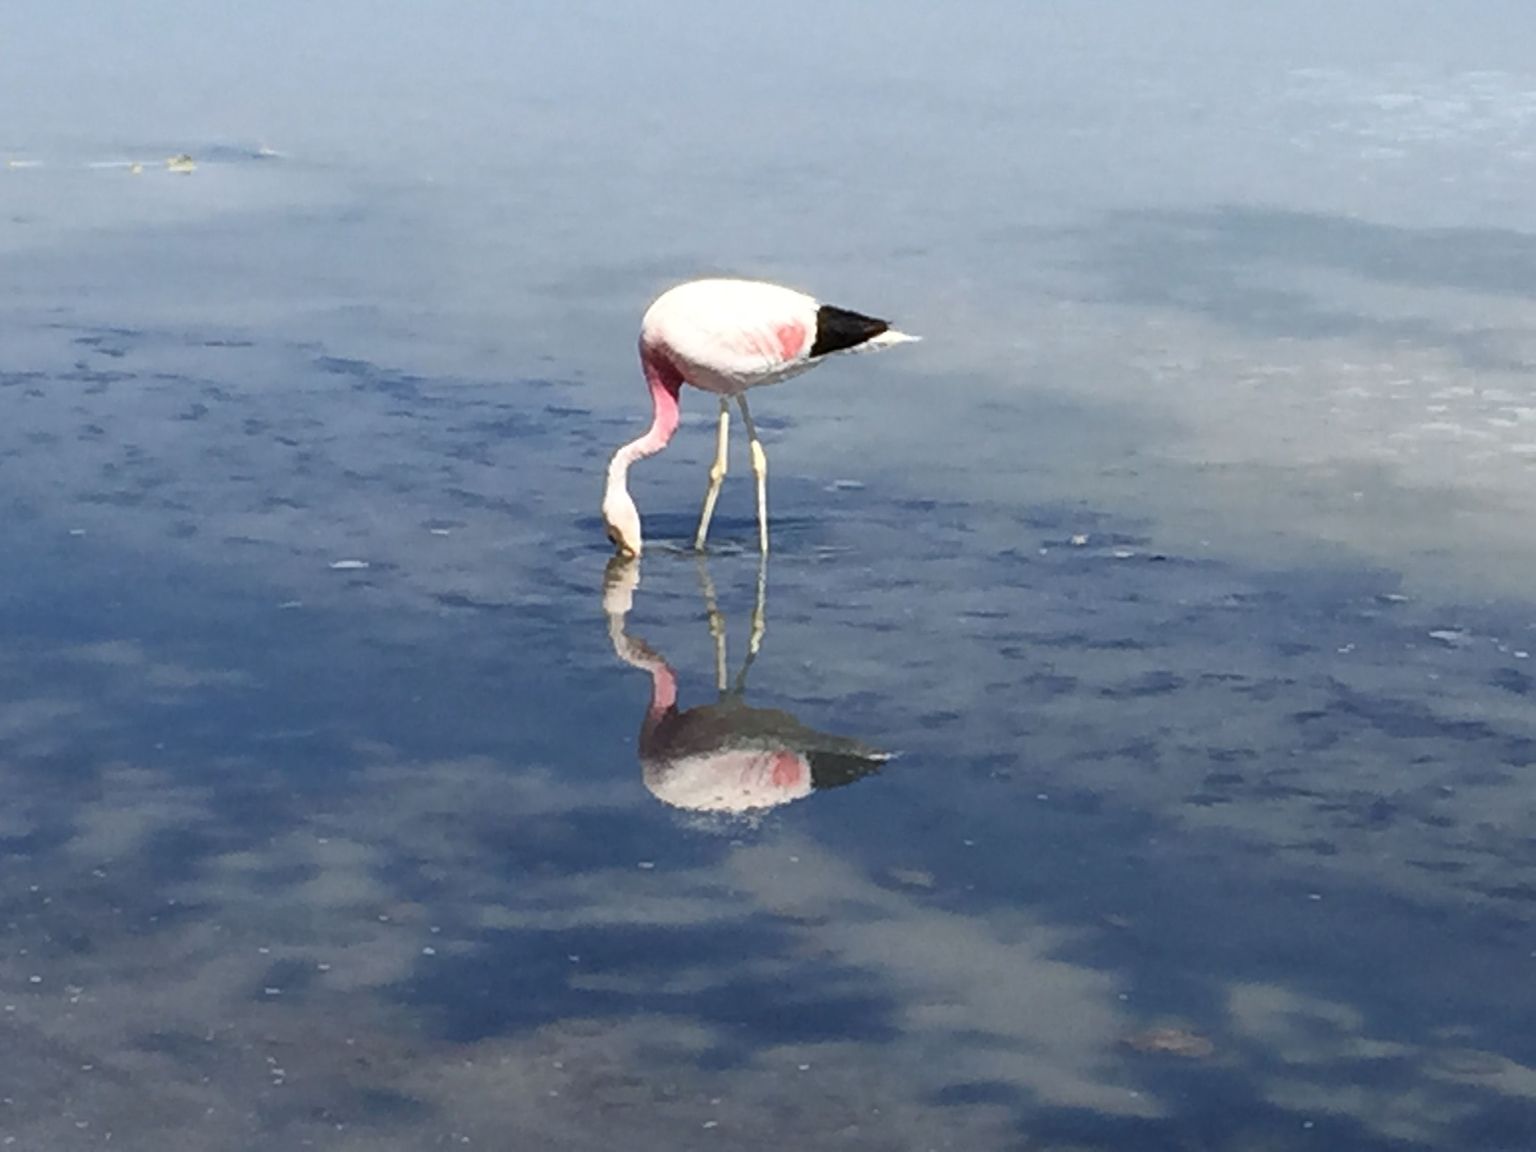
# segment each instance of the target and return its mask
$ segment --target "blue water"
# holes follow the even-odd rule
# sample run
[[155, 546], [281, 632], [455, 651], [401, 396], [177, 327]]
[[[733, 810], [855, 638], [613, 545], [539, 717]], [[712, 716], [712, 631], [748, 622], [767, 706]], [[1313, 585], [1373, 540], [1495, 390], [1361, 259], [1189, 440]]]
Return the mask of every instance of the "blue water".
[[[1187, 0], [1169, 26], [1109, 2], [1071, 13], [793, 6], [767, 24], [675, 2], [623, 19], [570, 9], [534, 22], [477, 4], [430, 22], [387, 4], [360, 27], [346, 5], [297, 24], [285, 5], [235, 23], [162, 0], [144, 25], [95, 24], [72, 42], [62, 15], [24, 4], [0, 28], [36, 50], [0, 88], [27, 109], [0, 147], [32, 165], [0, 169], [0, 925], [0, 1137], [26, 1148], [322, 1147], [1291, 1149], [1528, 1148], [1536, 1132], [1530, 766], [1536, 762], [1526, 471], [1535, 222], [1522, 189], [1536, 157], [1536, 85], [1508, 30], [1409, 25], [1376, 4], [1324, 28], [1305, 12], [1247, 17]], [[670, 281], [718, 270], [777, 277], [900, 320], [923, 344], [839, 363], [753, 398], [770, 456], [774, 554], [759, 568], [750, 476], [740, 444], [705, 559], [687, 552], [712, 446], [713, 404], [689, 396], [674, 446], [632, 473], [651, 546], [637, 569], [612, 569], [597, 510], [604, 461], [648, 420], [633, 347], [639, 312]], [[764, 776], [686, 777], [685, 752], [814, 751], [810, 775], [775, 775], [779, 805], [732, 805]], [[688, 741], [655, 743], [648, 666], [676, 676]], [[742, 71], [718, 50], [747, 42], [763, 67]]]

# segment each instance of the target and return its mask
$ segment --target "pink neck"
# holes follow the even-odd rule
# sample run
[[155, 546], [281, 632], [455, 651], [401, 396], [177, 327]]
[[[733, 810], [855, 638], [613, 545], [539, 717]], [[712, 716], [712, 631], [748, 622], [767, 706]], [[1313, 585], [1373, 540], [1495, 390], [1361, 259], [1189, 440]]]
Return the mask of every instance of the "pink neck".
[[675, 675], [670, 667], [663, 662], [649, 668], [652, 678], [652, 698], [639, 734], [639, 746], [642, 757], [649, 757], [660, 751], [657, 746], [663, 724], [677, 712], [677, 683]]
[[669, 716], [676, 712], [678, 693], [677, 677], [671, 667], [642, 640], [630, 637], [624, 630], [623, 616], [610, 617], [610, 636], [616, 653], [625, 663], [648, 672], [652, 679], [651, 700], [642, 724], [640, 739], [642, 754], [646, 754], [654, 743], [659, 729]]
[[653, 422], [645, 434], [616, 450], [609, 467], [609, 484], [623, 487], [628, 468], [634, 461], [653, 455], [666, 447], [675, 432], [680, 420], [680, 401], [681, 375], [667, 359], [645, 347], [642, 351], [642, 363], [653, 403]]
[[676, 677], [671, 668], [663, 662], [658, 666], [654, 666], [648, 669], [652, 677], [652, 697], [648, 713], [648, 723], [654, 727], [668, 713], [676, 708], [678, 692]]

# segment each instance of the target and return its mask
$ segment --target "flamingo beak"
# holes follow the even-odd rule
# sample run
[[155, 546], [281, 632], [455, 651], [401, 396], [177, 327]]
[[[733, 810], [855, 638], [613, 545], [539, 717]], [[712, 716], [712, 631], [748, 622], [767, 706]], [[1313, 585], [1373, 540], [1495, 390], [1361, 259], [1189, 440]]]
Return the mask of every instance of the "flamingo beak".
[[618, 556], [626, 558], [634, 558], [638, 554], [625, 544], [619, 531], [613, 525], [605, 525], [605, 532], [608, 538], [613, 545]]

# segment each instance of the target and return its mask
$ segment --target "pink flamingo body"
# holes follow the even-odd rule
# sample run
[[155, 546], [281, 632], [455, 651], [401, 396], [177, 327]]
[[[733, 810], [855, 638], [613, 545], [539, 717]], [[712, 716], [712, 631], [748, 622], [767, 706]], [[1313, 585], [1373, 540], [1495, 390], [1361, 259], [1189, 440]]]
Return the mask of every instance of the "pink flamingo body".
[[603, 508], [606, 531], [620, 553], [639, 555], [643, 546], [639, 514], [627, 486], [628, 469], [635, 461], [659, 452], [670, 442], [679, 422], [681, 388], [684, 383], [718, 396], [720, 405], [717, 451], [694, 545], [702, 551], [726, 467], [730, 400], [735, 399], [747, 428], [758, 492], [759, 543], [762, 552], [767, 553], [766, 458], [744, 397], [746, 390], [784, 380], [813, 368], [832, 354], [880, 348], [917, 339], [892, 329], [886, 321], [821, 303], [802, 292], [765, 282], [709, 278], [685, 283], [660, 295], [646, 312], [641, 325], [640, 356], [653, 404], [653, 421], [646, 433], [615, 451], [609, 466]]

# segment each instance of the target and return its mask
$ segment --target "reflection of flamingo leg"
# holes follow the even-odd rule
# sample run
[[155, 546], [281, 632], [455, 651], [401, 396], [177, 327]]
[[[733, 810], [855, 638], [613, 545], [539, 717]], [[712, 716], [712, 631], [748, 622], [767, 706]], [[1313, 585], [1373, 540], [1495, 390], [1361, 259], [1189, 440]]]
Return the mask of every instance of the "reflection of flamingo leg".
[[726, 625], [723, 615], [719, 609], [714, 585], [708, 567], [707, 561], [701, 553], [697, 559], [697, 567], [711, 635], [715, 645], [716, 679], [717, 691], [723, 695], [727, 690], [727, 649]]
[[761, 553], [758, 567], [753, 614], [752, 614], [748, 653], [735, 681], [734, 692], [739, 695], [744, 692], [747, 673], [759, 652], [766, 629], [765, 613], [767, 566], [767, 553]]
[[748, 652], [740, 670], [729, 688], [727, 678], [726, 621], [719, 608], [715, 586], [705, 557], [701, 554], [697, 559], [697, 568], [711, 634], [715, 643], [717, 691], [723, 696], [729, 693], [739, 695], [744, 692], [746, 675], [758, 653], [766, 630], [765, 615], [767, 555], [760, 555], [756, 581], [755, 598]]

